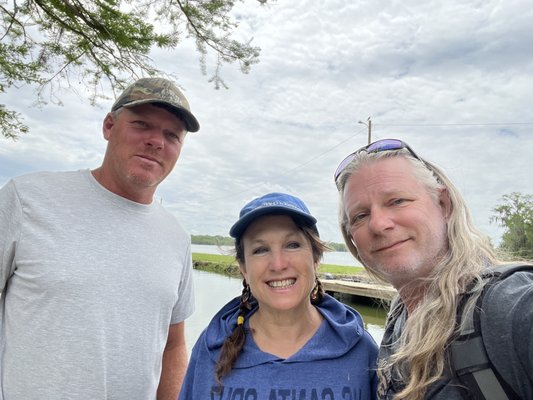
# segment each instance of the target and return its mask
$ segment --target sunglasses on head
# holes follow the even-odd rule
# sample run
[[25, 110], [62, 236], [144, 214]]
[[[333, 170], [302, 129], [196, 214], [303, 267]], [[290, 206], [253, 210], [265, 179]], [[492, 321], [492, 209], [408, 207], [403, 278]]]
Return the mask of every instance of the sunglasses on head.
[[411, 154], [415, 158], [422, 161], [418, 155], [412, 150], [408, 144], [400, 140], [396, 139], [383, 139], [374, 142], [357, 150], [349, 155], [343, 159], [337, 168], [334, 174], [334, 179], [338, 188], [338, 179], [347, 166], [352, 162], [357, 155], [362, 152], [372, 153], [376, 153], [384, 151], [390, 151], [394, 150], [407, 149]]

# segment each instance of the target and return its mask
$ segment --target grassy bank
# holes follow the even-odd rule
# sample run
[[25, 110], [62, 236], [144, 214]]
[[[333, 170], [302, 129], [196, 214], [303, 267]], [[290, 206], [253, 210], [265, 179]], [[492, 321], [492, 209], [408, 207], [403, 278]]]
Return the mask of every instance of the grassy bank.
[[[239, 275], [239, 270], [236, 262], [233, 256], [212, 254], [196, 253], [192, 254], [194, 268], [197, 269], [217, 273], [238, 277]], [[321, 264], [319, 271], [320, 274], [328, 273], [337, 277], [344, 276], [354, 276], [364, 274], [364, 270], [363, 267], [342, 266], [329, 264]]]

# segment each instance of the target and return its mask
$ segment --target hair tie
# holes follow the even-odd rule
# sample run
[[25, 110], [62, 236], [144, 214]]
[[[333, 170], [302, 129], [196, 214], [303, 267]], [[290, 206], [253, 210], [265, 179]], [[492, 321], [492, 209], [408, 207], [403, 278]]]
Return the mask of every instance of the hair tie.
[[239, 326], [244, 324], [244, 316], [240, 315], [239, 315], [237, 319], [237, 325]]

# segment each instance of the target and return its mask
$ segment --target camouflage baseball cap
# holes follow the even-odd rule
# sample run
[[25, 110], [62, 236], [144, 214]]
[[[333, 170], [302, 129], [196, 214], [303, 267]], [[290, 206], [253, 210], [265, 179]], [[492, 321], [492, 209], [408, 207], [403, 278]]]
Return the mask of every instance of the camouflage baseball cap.
[[187, 100], [180, 90], [169, 80], [161, 78], [141, 78], [125, 89], [123, 93], [119, 96], [113, 105], [111, 111], [115, 111], [121, 107], [126, 107], [126, 108], [149, 103], [158, 103], [170, 106], [173, 111], [184, 121], [187, 131], [191, 132], [195, 132], [199, 130], [199, 124], [195, 116], [191, 113], [189, 104]]

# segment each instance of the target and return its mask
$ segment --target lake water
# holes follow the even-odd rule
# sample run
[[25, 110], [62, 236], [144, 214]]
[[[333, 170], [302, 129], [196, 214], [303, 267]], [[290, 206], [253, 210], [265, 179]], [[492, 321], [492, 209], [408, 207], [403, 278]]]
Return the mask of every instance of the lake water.
[[[185, 323], [187, 344], [190, 351], [202, 331], [220, 308], [233, 298], [240, 295], [242, 288], [242, 280], [204, 271], [194, 270], [193, 277], [195, 288], [195, 301], [196, 309], [194, 313]], [[362, 315], [366, 328], [379, 345], [383, 335], [386, 312], [383, 308], [371, 303], [353, 302], [354, 297], [348, 296], [339, 299], [354, 308]], [[219, 249], [215, 246], [193, 245], [192, 252], [212, 254], [229, 254], [228, 248], [223, 249]], [[347, 265], [339, 262], [324, 261], [324, 262], [340, 265]]]

